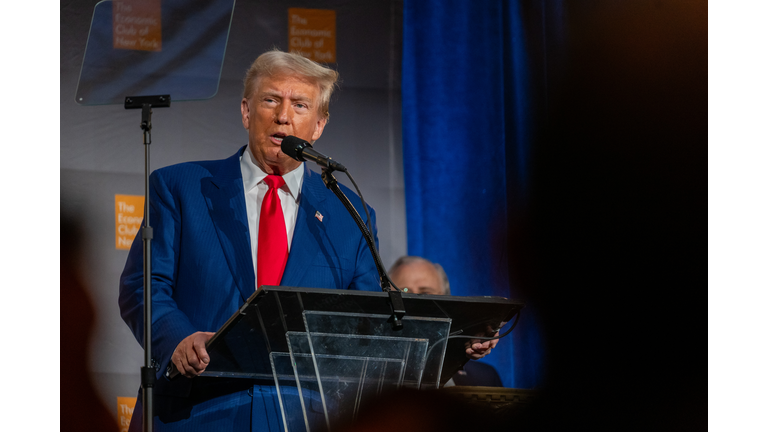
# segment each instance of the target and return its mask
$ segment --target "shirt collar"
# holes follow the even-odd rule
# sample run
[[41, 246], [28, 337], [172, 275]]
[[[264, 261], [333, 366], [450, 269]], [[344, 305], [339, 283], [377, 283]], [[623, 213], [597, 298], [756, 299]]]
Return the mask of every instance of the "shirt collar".
[[[240, 164], [244, 187], [246, 194], [264, 180], [267, 175], [255, 162], [249, 146], [246, 146], [246, 150], [243, 153], [240, 160]], [[282, 176], [290, 193], [296, 201], [298, 201], [303, 179], [304, 170], [303, 163], [298, 167]]]

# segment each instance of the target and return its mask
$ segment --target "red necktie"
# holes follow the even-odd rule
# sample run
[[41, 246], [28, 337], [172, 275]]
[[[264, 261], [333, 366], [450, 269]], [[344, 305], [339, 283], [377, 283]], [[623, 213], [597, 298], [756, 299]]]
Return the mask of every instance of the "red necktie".
[[279, 286], [288, 256], [287, 236], [284, 217], [278, 191], [285, 183], [282, 177], [277, 175], [268, 175], [264, 181], [269, 187], [262, 203], [259, 219], [259, 225], [257, 259], [257, 288], [263, 285]]

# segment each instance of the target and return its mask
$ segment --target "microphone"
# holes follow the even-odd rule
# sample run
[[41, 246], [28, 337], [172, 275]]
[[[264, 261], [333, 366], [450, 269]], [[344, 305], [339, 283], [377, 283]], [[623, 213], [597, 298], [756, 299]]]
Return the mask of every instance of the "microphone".
[[281, 145], [281, 149], [285, 154], [294, 159], [300, 161], [312, 161], [325, 168], [330, 168], [339, 171], [347, 171], [344, 165], [331, 159], [331, 158], [320, 153], [315, 150], [310, 143], [297, 137], [289, 135], [284, 138]]

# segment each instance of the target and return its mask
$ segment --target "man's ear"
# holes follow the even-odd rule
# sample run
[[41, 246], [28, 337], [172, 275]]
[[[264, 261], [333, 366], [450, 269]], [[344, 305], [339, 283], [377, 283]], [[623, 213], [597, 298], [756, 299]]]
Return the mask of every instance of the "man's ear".
[[317, 122], [312, 136], [312, 140], [313, 142], [320, 138], [323, 132], [324, 128], [327, 123], [327, 118], [321, 117]]
[[245, 97], [241, 102], [241, 108], [242, 122], [245, 129], [249, 129], [250, 117], [250, 112], [248, 100]]

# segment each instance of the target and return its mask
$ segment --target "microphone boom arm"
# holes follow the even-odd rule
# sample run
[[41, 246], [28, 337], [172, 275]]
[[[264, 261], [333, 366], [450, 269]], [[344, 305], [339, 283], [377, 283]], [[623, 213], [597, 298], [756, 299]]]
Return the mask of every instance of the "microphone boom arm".
[[394, 330], [401, 330], [403, 326], [402, 322], [402, 318], [406, 313], [400, 290], [396, 288], [389, 278], [385, 270], [380, 257], [376, 248], [372, 233], [365, 224], [357, 211], [344, 193], [340, 189], [337, 181], [332, 173], [334, 168], [330, 167], [323, 168], [321, 177], [327, 188], [333, 192], [339, 199], [353, 218], [364, 237], [373, 257], [379, 275], [381, 286], [383, 291], [388, 293], [392, 312], [391, 322]]

